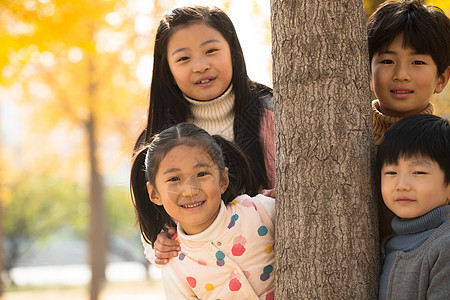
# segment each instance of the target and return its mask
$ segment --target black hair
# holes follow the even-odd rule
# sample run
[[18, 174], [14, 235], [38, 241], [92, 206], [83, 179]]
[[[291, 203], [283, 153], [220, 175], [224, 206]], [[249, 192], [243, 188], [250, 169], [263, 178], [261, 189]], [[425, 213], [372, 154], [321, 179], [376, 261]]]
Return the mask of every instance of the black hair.
[[252, 196], [256, 195], [258, 190], [254, 176], [247, 159], [238, 146], [218, 135], [212, 136], [202, 129], [193, 124], [181, 123], [167, 129], [152, 137], [151, 142], [140, 149], [134, 157], [131, 169], [130, 188], [139, 226], [144, 240], [153, 245], [159, 233], [164, 229], [175, 226], [175, 224], [162, 205], [156, 205], [150, 199], [147, 189], [147, 181], [155, 187], [155, 178], [161, 161], [170, 150], [179, 145], [186, 145], [194, 147], [199, 147], [207, 153], [213, 162], [217, 165], [222, 176], [226, 166], [229, 171], [229, 184], [221, 199], [227, 204], [232, 201], [239, 195], [246, 193]]
[[135, 152], [156, 133], [178, 123], [186, 122], [191, 115], [190, 104], [183, 96], [182, 92], [176, 85], [167, 60], [167, 47], [169, 39], [177, 28], [195, 23], [202, 22], [220, 32], [229, 45], [233, 68], [232, 85], [235, 93], [233, 133], [235, 141], [246, 155], [258, 183], [262, 188], [270, 188], [264, 160], [264, 147], [260, 138], [260, 121], [264, 107], [260, 97], [264, 95], [272, 95], [272, 90], [268, 87], [252, 81], [248, 77], [243, 52], [235, 29], [231, 20], [221, 9], [213, 7], [193, 6], [176, 8], [167, 12], [161, 19], [155, 38], [153, 67], [147, 125], [135, 144]]
[[408, 158], [416, 156], [428, 158], [436, 162], [445, 174], [445, 183], [450, 185], [450, 125], [449, 121], [434, 115], [424, 114], [419, 114], [406, 117], [400, 120], [390, 127], [385, 133], [377, 150], [377, 160], [376, 160], [378, 179], [379, 185], [381, 181], [381, 169], [386, 164], [397, 164], [400, 158]]
[[430, 5], [426, 6], [417, 0], [408, 0], [404, 1], [387, 1], [381, 4], [373, 14], [369, 17], [367, 25], [368, 33], [369, 57], [371, 62], [374, 55], [379, 52], [384, 50], [396, 37], [403, 35], [403, 47], [409, 46], [414, 49], [417, 53], [430, 55], [437, 66], [438, 75], [442, 75], [450, 64], [450, 20], [440, 8]]

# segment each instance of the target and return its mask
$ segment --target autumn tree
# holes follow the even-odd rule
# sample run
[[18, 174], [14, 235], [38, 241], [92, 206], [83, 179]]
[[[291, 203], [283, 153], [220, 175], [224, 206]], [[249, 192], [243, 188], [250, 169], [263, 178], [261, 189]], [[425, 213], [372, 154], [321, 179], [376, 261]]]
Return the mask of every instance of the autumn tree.
[[374, 12], [379, 5], [385, 1], [386, 0], [364, 0], [365, 14], [366, 21], [368, 19], [370, 15]]
[[[448, 84], [446, 88], [442, 93], [438, 94], [434, 94], [431, 99], [431, 103], [433, 103], [435, 108], [435, 114], [442, 117], [446, 118], [450, 118], [450, 88]], [[442, 9], [449, 18], [450, 16], [450, 1], [446, 0], [428, 0], [423, 2], [427, 5], [434, 5]]]
[[[3, 196], [3, 174], [4, 174], [2, 150], [2, 130], [1, 121], [0, 124], [0, 300], [2, 296], [4, 288], [3, 276], [2, 276], [4, 272], [4, 247], [3, 242], [4, 238], [3, 231], [3, 205], [4, 201]], [[0, 107], [0, 116], [1, 114], [1, 105]]]
[[[90, 206], [90, 260], [92, 275], [90, 299], [97, 299], [105, 278], [107, 236], [104, 203], [104, 174], [106, 167], [114, 164], [113, 157], [104, 155], [105, 149], [131, 152], [130, 143], [123, 143], [138, 134], [137, 126], [130, 126], [130, 122], [137, 123], [133, 118], [140, 112], [144, 116], [145, 108], [138, 103], [142, 98], [135, 72], [138, 64], [139, 51], [150, 52], [148, 35], [136, 42], [132, 41], [138, 38], [135, 30], [133, 13], [126, 9], [126, 1], [80, 1], [60, 0], [56, 1], [8, 1], [0, 3], [0, 28], [2, 32], [0, 47], [0, 83], [5, 86], [17, 85], [22, 93], [21, 102], [35, 105], [32, 117], [32, 128], [35, 132], [46, 133], [33, 138], [31, 134], [27, 139], [28, 144], [40, 145], [51, 140], [50, 136], [53, 130], [65, 131], [68, 138], [45, 149], [54, 154], [46, 159], [34, 159], [39, 168], [52, 170], [56, 174], [76, 177], [87, 182], [90, 188], [89, 200]], [[122, 146], [111, 147], [110, 141], [116, 139]], [[43, 141], [42, 136], [48, 137]]]
[[276, 257], [278, 267], [276, 274], [276, 299], [375, 299], [377, 294], [378, 270], [378, 236], [377, 209], [372, 171], [373, 149], [370, 108], [369, 71], [367, 44], [363, 3], [359, 1], [317, 1], [271, 0], [273, 71], [277, 162], [276, 179], [277, 200]]
[[[84, 207], [83, 198], [86, 198], [85, 189], [63, 178], [55, 178], [48, 174], [29, 174], [25, 172], [16, 172], [19, 174], [8, 174], [15, 179], [6, 181], [5, 191], [8, 196], [7, 204], [4, 207], [5, 213], [2, 219], [5, 240], [7, 243], [5, 254], [6, 261], [5, 266], [5, 273], [9, 276], [9, 271], [16, 266], [22, 255], [28, 251], [35, 242], [42, 241], [58, 230], [71, 228], [71, 224], [77, 219], [77, 213]], [[14, 285], [13, 281], [10, 282]]]
[[[4, 284], [2, 275], [4, 271], [4, 256], [3, 235], [3, 231], [1, 221], [0, 223], [0, 299], [3, 294]], [[0, 220], [2, 219], [3, 209], [2, 204], [3, 206], [1, 199], [0, 200]]]

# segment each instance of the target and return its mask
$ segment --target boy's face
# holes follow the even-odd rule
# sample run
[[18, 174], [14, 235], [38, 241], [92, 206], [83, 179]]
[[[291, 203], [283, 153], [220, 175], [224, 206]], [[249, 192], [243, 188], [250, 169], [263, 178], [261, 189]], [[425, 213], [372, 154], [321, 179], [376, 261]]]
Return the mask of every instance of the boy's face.
[[371, 88], [375, 93], [380, 103], [380, 109], [383, 114], [390, 116], [396, 116], [401, 117], [416, 114], [426, 108], [433, 93], [440, 93], [445, 87], [448, 81], [450, 71], [450, 67], [441, 75], [437, 75], [437, 67], [430, 54], [418, 54], [413, 48], [403, 48], [403, 35], [398, 35], [393, 42], [384, 49], [374, 54], [371, 63], [371, 76], [370, 80]]
[[419, 156], [415, 156], [410, 158], [399, 158], [397, 164], [386, 164], [382, 167], [381, 174], [381, 188], [383, 199], [387, 207], [400, 218], [415, 218], [421, 216], [438, 207], [449, 204], [450, 198], [450, 184], [445, 184], [445, 175], [438, 163], [430, 159]]

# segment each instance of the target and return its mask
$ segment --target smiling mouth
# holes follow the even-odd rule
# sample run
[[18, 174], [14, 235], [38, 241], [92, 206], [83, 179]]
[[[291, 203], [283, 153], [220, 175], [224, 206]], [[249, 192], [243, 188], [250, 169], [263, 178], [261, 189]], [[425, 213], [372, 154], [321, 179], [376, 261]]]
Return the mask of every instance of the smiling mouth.
[[409, 94], [414, 92], [412, 91], [403, 91], [395, 90], [391, 90], [392, 93], [401, 94]]
[[206, 84], [214, 80], [215, 79], [205, 79], [207, 80], [202, 80], [197, 82], [196, 84]]
[[180, 205], [181, 207], [186, 208], [192, 208], [200, 206], [204, 204], [205, 202], [206, 201], [203, 201], [193, 204]]

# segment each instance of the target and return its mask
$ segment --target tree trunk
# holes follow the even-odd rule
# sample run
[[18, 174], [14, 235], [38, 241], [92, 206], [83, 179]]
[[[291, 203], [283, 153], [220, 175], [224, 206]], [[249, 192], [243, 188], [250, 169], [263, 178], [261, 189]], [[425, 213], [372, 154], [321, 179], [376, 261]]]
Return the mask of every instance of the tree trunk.
[[[86, 123], [86, 131], [88, 139], [90, 174], [90, 209], [89, 240], [91, 275], [90, 300], [98, 300], [100, 292], [105, 282], [106, 254], [107, 243], [106, 226], [103, 198], [103, 185], [101, 175], [98, 169], [98, 162], [96, 154], [97, 150], [96, 128], [95, 107], [96, 85], [92, 79], [89, 88], [90, 101], [89, 106], [89, 117]], [[92, 61], [89, 59], [89, 74], [93, 77], [94, 67]]]
[[373, 144], [370, 102], [368, 54], [363, 2], [359, 0], [340, 1], [334, 0], [305, 1], [284, 0], [271, 0], [273, 71], [277, 162], [276, 179], [277, 200], [276, 257], [278, 267], [276, 273], [276, 299], [376, 299], [378, 282], [378, 223], [373, 171]]

